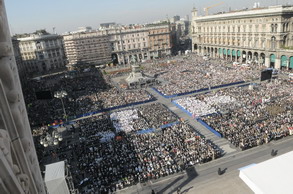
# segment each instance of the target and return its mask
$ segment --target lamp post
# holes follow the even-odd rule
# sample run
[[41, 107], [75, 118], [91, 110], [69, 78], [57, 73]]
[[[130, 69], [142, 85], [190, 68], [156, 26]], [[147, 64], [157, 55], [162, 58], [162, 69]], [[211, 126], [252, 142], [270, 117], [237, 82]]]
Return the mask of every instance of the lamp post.
[[46, 135], [41, 137], [40, 140], [40, 144], [44, 146], [45, 147], [56, 145], [58, 145], [60, 141], [64, 140], [63, 139], [62, 135], [57, 132], [57, 129], [53, 131], [52, 134], [51, 134], [47, 132]]
[[61, 99], [63, 109], [64, 115], [64, 116], [67, 122], [67, 116], [66, 111], [64, 105], [63, 98], [67, 96], [67, 92], [63, 90], [61, 91], [57, 91], [54, 93], [54, 97], [57, 98]]

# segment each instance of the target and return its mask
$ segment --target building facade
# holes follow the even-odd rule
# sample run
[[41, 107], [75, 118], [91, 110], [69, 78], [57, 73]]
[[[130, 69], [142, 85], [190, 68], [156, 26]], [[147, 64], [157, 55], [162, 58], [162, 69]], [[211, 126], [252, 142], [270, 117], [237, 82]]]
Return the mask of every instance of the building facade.
[[41, 174], [35, 148], [27, 115], [26, 107], [24, 101], [13, 50], [12, 42], [8, 25], [6, 13], [4, 4], [4, 0], [0, 0], [0, 63], [0, 193], [16, 193], [23, 194], [27, 193], [34, 194], [43, 194], [47, 193], [44, 186], [44, 182]]
[[173, 41], [175, 37], [176, 37], [174, 32], [175, 28], [171, 28], [170, 23], [165, 23], [167, 24], [151, 24], [147, 27], [149, 34], [149, 50], [151, 58], [152, 60], [152, 58], [170, 56], [172, 52], [172, 49], [174, 41]]
[[30, 34], [24, 34], [16, 35], [12, 38], [14, 39], [16, 38], [19, 42], [18, 44], [25, 72], [30, 75], [35, 74], [40, 74], [57, 69], [64, 68], [66, 64], [66, 60], [64, 52], [62, 36], [54, 34], [50, 34], [44, 30], [40, 30]]
[[166, 56], [171, 54], [171, 50], [173, 45], [172, 36], [172, 31], [169, 22], [159, 22], [161, 23], [142, 25], [134, 25], [128, 26], [114, 25], [108, 28], [102, 27], [101, 26], [100, 30], [108, 34], [111, 46], [111, 53], [112, 61], [117, 64], [129, 64], [132, 59], [138, 62]]
[[144, 25], [134, 25], [124, 26], [113, 23], [107, 23], [107, 25], [101, 25], [99, 30], [79, 32], [74, 32], [63, 35], [65, 52], [70, 65], [81, 64], [97, 65], [102, 64], [128, 64], [132, 61], [142, 62], [146, 60], [162, 57], [169, 55], [171, 55], [171, 50], [173, 45], [172, 34], [171, 25], [167, 22]]
[[208, 55], [212, 57], [218, 57], [227, 59], [233, 61], [237, 61], [243, 63], [251, 63], [260, 65], [264, 65], [268, 67], [283, 68], [293, 68], [293, 6], [271, 6], [267, 8], [257, 8], [250, 10], [245, 10], [207, 16], [197, 16], [197, 9], [193, 9], [192, 14], [192, 29], [191, 27], [193, 51], [203, 55]]
[[143, 26], [138, 25], [136, 26], [119, 26], [111, 29], [103, 29], [103, 31], [105, 31], [109, 34], [111, 47], [111, 55], [114, 63], [119, 64], [127, 64], [134, 59], [136, 61], [140, 61], [150, 59], [149, 46], [149, 39], [148, 34], [149, 36], [148, 30]]
[[108, 33], [101, 31], [93, 31], [91, 32], [85, 32], [63, 35], [65, 51], [69, 65], [82, 65], [86, 66], [91, 65], [99, 65], [104, 64], [111, 63], [111, 50]]

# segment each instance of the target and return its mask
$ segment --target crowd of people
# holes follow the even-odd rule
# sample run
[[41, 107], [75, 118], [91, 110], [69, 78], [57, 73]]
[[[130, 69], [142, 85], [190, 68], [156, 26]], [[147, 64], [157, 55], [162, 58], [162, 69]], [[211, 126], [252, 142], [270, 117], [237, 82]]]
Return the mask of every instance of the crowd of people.
[[[101, 192], [112, 192], [140, 182], [158, 178], [179, 172], [190, 166], [207, 162], [222, 156], [220, 149], [190, 126], [182, 122], [177, 123], [165, 128], [159, 128], [164, 124], [178, 120], [169, 110], [162, 105], [158, 103], [139, 107], [135, 109], [131, 109], [120, 112], [114, 112], [110, 114], [103, 114], [94, 116], [76, 121], [74, 125], [72, 133], [77, 134], [77, 139], [72, 141], [69, 145], [65, 144], [61, 144], [53, 154], [61, 160], [66, 159], [69, 165], [72, 174], [75, 187], [82, 193]], [[135, 111], [137, 116], [133, 117], [132, 125], [134, 130], [127, 131], [128, 125], [120, 125], [117, 131], [117, 121], [122, 121], [123, 113], [126, 117], [134, 114]], [[152, 126], [156, 128], [154, 132], [141, 134], [137, 133], [138, 129]], [[52, 154], [49, 150], [40, 152], [39, 158], [43, 158]], [[139, 127], [137, 118], [143, 118], [147, 125]], [[157, 114], [152, 115], [153, 111]]]
[[[64, 120], [67, 118], [73, 118], [80, 115], [113, 107], [125, 105], [133, 103], [146, 101], [152, 99], [152, 96], [144, 90], [122, 90], [113, 86], [109, 80], [104, 78], [103, 75], [97, 70], [93, 69], [89, 72], [77, 72], [69, 76], [65, 73], [43, 78], [39, 81], [32, 80], [27, 88], [24, 88], [24, 94], [31, 126], [40, 126], [52, 123], [56, 120]], [[35, 94], [36, 90], [41, 91], [50, 91], [53, 93], [56, 91], [65, 90], [68, 95], [63, 98], [66, 114], [66, 117], [62, 108], [62, 103], [60, 99], [54, 98], [39, 100]], [[44, 110], [46, 111], [39, 111]]]
[[[109, 193], [128, 186], [180, 172], [190, 166], [205, 163], [221, 156], [221, 150], [211, 142], [186, 123], [181, 120], [160, 103], [151, 103], [116, 111], [109, 111], [78, 120], [64, 132], [69, 134], [69, 138], [64, 135], [64, 140], [58, 147], [42, 149], [38, 148], [38, 156], [41, 163], [45, 163], [46, 159], [52, 156], [61, 160], [67, 160], [73, 179], [74, 185], [82, 193]], [[194, 117], [199, 117], [230, 141], [234, 145], [244, 150], [289, 135], [288, 127], [292, 128], [293, 114], [293, 103], [292, 86], [285, 82], [266, 82], [252, 88], [238, 87], [218, 90], [218, 91], [175, 100], [174, 101], [191, 113]], [[137, 102], [149, 100], [153, 97], [143, 89], [139, 90], [125, 90], [114, 86], [111, 79], [117, 75], [104, 75], [96, 69], [85, 72], [78, 71], [70, 75], [60, 74], [43, 78], [40, 82], [32, 81], [28, 87], [24, 89], [25, 98], [30, 120], [32, 126], [42, 126], [33, 131], [36, 137], [49, 132], [47, 125], [57, 119], [64, 119], [61, 100], [55, 98], [44, 100], [38, 100], [31, 88], [37, 88], [41, 91], [47, 90], [54, 91], [67, 90], [68, 96], [63, 99], [67, 115], [73, 117], [82, 114]], [[252, 69], [237, 66], [228, 66], [224, 61], [207, 61], [192, 55], [188, 58], [144, 67], [144, 71], [162, 81], [163, 86], [156, 86], [159, 91], [166, 95], [172, 95], [239, 81], [249, 81], [259, 78], [260, 74], [259, 67]]]
[[162, 104], [158, 103], [153, 103], [153, 104], [141, 106], [137, 108], [134, 108], [117, 112], [111, 113], [110, 117], [113, 122], [115, 128], [117, 132], [121, 131], [128, 132], [134, 132], [139, 130], [143, 130], [153, 128], [155, 129], [160, 127], [165, 124], [169, 123], [173, 123], [177, 121], [178, 119], [177, 117], [165, 108]]
[[156, 87], [159, 91], [165, 95], [171, 95], [194, 91], [205, 88], [209, 88], [215, 86], [237, 82], [244, 81], [249, 81], [258, 79], [260, 76], [260, 67], [249, 68], [240, 66], [227, 65], [227, 61], [215, 60], [211, 60], [207, 61], [198, 56], [190, 55], [190, 57], [183, 60], [178, 60], [169, 64], [160, 65], [160, 64], [149, 67], [144, 69], [145, 72], [156, 75], [157, 78], [165, 80], [165, 84]]
[[228, 111], [218, 114], [210, 115], [202, 118], [206, 123], [219, 132], [233, 144], [243, 150], [263, 144], [289, 135], [289, 128], [292, 127], [293, 117], [293, 102], [292, 85], [284, 81], [279, 82], [277, 83], [273, 82], [269, 83], [262, 83], [253, 89], [238, 87], [217, 91], [218, 96], [225, 95], [230, 97], [236, 99], [237, 103], [234, 103], [232, 107], [227, 104]]
[[[96, 192], [102, 192], [115, 191], [134, 184], [152, 179], [156, 179], [165, 176], [179, 172], [190, 166], [207, 162], [216, 158], [220, 157], [221, 153], [219, 149], [213, 144], [197, 133], [188, 125], [182, 123], [156, 131], [155, 133], [139, 134], [131, 132], [130, 133], [118, 132], [114, 138], [106, 142], [101, 142], [98, 136], [92, 136], [92, 138], [84, 137], [88, 140], [74, 147], [76, 155], [79, 160], [76, 166], [72, 166], [72, 171], [76, 176], [74, 179], [80, 190], [87, 193]], [[100, 129], [97, 127], [96, 132]]]
[[203, 116], [211, 114], [216, 113], [222, 110], [223, 107], [231, 107], [233, 103], [234, 104], [237, 103], [235, 98], [225, 95], [221, 95], [210, 93], [211, 94], [204, 95], [200, 95], [189, 97], [182, 98], [174, 101], [176, 103], [185, 109], [195, 117]]

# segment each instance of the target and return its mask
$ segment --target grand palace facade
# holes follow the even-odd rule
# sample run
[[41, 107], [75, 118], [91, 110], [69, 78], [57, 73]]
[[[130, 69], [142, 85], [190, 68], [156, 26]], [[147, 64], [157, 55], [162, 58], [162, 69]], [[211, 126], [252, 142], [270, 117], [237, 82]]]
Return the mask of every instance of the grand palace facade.
[[201, 55], [206, 55], [212, 57], [224, 58], [230, 61], [242, 63], [248, 63], [258, 65], [264, 65], [268, 67], [293, 69], [293, 6], [272, 6], [265, 8], [256, 8], [249, 10], [233, 11], [226, 13], [204, 16], [198, 16], [196, 8], [192, 10], [192, 25], [191, 30], [192, 36], [193, 52], [196, 52]]

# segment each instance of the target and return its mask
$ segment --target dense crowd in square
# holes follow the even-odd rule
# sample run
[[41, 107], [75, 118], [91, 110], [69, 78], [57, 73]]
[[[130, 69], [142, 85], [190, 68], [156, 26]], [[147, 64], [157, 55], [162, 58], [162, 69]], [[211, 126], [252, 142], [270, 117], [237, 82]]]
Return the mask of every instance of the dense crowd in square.
[[[62, 143], [55, 149], [38, 149], [38, 157], [45, 163], [46, 158], [53, 156], [59, 160], [67, 160], [73, 179], [74, 185], [82, 193], [110, 193], [123, 188], [180, 172], [191, 166], [208, 162], [221, 156], [222, 152], [217, 146], [207, 139], [160, 103], [151, 102], [147, 104], [109, 111], [77, 120], [67, 132], [71, 133], [69, 143]], [[175, 100], [175, 102], [191, 113], [193, 117], [199, 117], [235, 145], [243, 150], [269, 142], [289, 135], [288, 127], [292, 127], [293, 116], [293, 104], [292, 85], [285, 81], [265, 82], [255, 86], [253, 90], [246, 87], [238, 87], [219, 90]], [[65, 108], [69, 117], [113, 107], [149, 100], [153, 97], [143, 89], [137, 90], [125, 90], [115, 86], [112, 82], [114, 77], [124, 75], [126, 72], [103, 75], [98, 70], [92, 70], [88, 72], [77, 72], [75, 76], [58, 75], [51, 77], [45, 78], [40, 82], [32, 82], [30, 87], [53, 91], [66, 90], [68, 95], [64, 100]], [[184, 59], [177, 58], [170, 63], [165, 60], [143, 68], [146, 73], [162, 80], [163, 85], [155, 87], [166, 96], [234, 82], [255, 80], [259, 78], [261, 67], [250, 68], [238, 66], [227, 65], [227, 61], [215, 60], [206, 61], [197, 56], [191, 55]], [[63, 113], [61, 99], [37, 100], [30, 88], [25, 88], [25, 95], [32, 126], [42, 126], [33, 131], [35, 136], [44, 135], [48, 130], [47, 124], [61, 118]]]
[[258, 79], [260, 75], [260, 69], [264, 67], [259, 67], [249, 68], [241, 66], [236, 66], [228, 65], [227, 61], [216, 59], [218, 60], [205, 60], [201, 57], [193, 55], [191, 55], [185, 59], [177, 60], [173, 60], [172, 63], [164, 63], [164, 65], [158, 64], [144, 69], [144, 71], [150, 74], [154, 74], [158, 78], [165, 80], [165, 84], [156, 87], [161, 93], [168, 96], [176, 94], [184, 93], [206, 88], [243, 81], [249, 81]]
[[154, 129], [158, 128], [165, 124], [173, 123], [179, 120], [178, 119], [178, 118], [169, 111], [163, 105], [158, 103], [154, 103], [154, 104], [142, 106], [135, 108], [121, 111], [112, 113], [110, 117], [113, 122], [116, 132], [122, 131], [127, 132], [131, 132], [153, 128]]
[[122, 90], [112, 85], [109, 79], [103, 77], [103, 76], [98, 70], [93, 69], [89, 72], [76, 72], [76, 76], [68, 76], [65, 74], [44, 78], [39, 82], [33, 81], [30, 82], [29, 86], [24, 88], [25, 99], [30, 120], [32, 126], [39, 126], [46, 124], [52, 123], [56, 120], [65, 120], [61, 100], [56, 98], [42, 100], [38, 100], [35, 94], [35, 90], [42, 91], [49, 90], [53, 93], [56, 91], [64, 90], [69, 94], [63, 99], [67, 117], [72, 118], [84, 114], [109, 108], [130, 104], [138, 102], [143, 102], [152, 99], [152, 96], [144, 90]]
[[[220, 90], [215, 95], [222, 96], [230, 96], [230, 98], [237, 100], [232, 103], [223, 102], [225, 105], [225, 109], [216, 109], [219, 114], [213, 114], [202, 118], [205, 122], [225, 137], [234, 145], [242, 149], [242, 150], [257, 146], [289, 135], [289, 128], [292, 127], [293, 119], [293, 101], [292, 86], [283, 80], [281, 83], [263, 83], [251, 90], [247, 88], [238, 87]], [[187, 109], [197, 111], [196, 109], [201, 107], [186, 106]], [[203, 99], [207, 97], [203, 95], [198, 95], [196, 99]], [[222, 103], [220, 97], [218, 103]], [[187, 100], [185, 104], [189, 103]]]
[[[178, 121], [177, 117], [161, 104], [155, 103], [156, 104], [147, 105], [132, 109], [95, 116], [76, 121], [76, 123], [73, 127], [73, 133], [78, 133], [78, 139], [73, 142], [69, 146], [62, 144], [58, 147], [57, 156], [60, 160], [67, 159], [75, 186], [83, 193], [104, 192], [115, 191], [138, 183], [142, 183], [152, 179], [156, 179], [183, 171], [187, 167], [208, 162], [221, 156], [220, 149], [190, 126], [182, 122], [179, 122], [169, 127], [160, 129], [160, 127], [168, 122]], [[129, 125], [119, 125], [119, 131], [115, 123], [124, 121], [127, 116], [133, 120], [127, 124], [133, 125], [132, 130], [128, 130]], [[152, 133], [139, 134], [138, 131], [149, 127], [156, 127], [155, 131]], [[50, 153], [40, 152], [41, 158], [50, 155]], [[141, 122], [143, 119], [145, 125], [136, 124]]]

